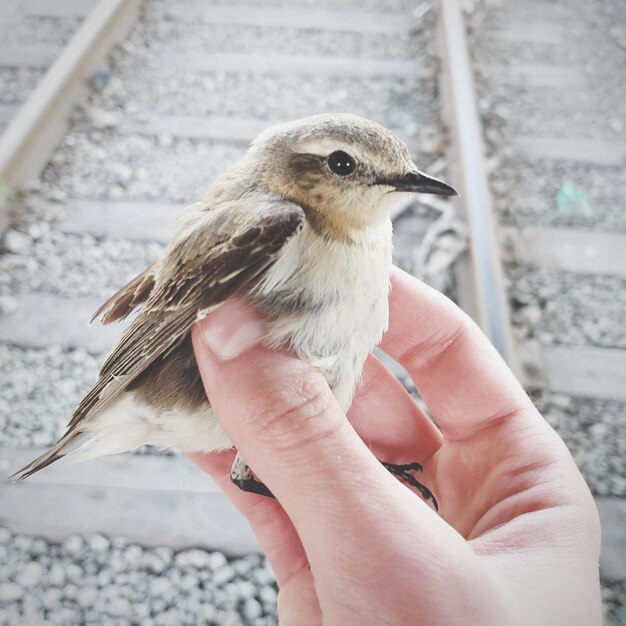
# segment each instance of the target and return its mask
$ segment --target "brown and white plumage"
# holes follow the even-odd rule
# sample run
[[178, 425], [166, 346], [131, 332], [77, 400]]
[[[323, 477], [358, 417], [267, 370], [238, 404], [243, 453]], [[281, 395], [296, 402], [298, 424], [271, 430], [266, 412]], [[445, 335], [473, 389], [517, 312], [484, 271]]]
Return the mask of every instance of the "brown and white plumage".
[[[13, 476], [23, 479], [73, 450], [80, 459], [130, 450], [144, 444], [207, 451], [230, 447], [205, 397], [191, 346], [191, 326], [235, 293], [243, 296], [264, 313], [267, 320], [267, 345], [286, 345], [322, 368], [342, 407], [348, 408], [366, 356], [379, 339], [387, 324], [387, 298], [391, 260], [391, 225], [387, 214], [393, 190], [417, 191], [420, 186], [430, 193], [452, 193], [446, 185], [417, 172], [403, 143], [382, 126], [350, 115], [322, 115], [268, 129], [253, 143], [243, 160], [218, 178], [201, 201], [191, 207], [182, 220], [180, 229], [160, 260], [130, 282], [102, 305], [94, 317], [106, 324], [126, 318], [133, 310], [141, 309], [102, 366], [96, 384], [80, 403], [59, 443]], [[355, 170], [340, 175], [333, 171], [329, 155], [349, 154]]]

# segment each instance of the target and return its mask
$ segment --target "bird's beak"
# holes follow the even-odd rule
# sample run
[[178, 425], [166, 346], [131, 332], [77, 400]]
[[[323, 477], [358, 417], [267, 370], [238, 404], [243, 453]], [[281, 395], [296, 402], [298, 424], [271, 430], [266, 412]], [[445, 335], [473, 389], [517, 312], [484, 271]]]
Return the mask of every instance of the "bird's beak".
[[414, 192], [446, 196], [455, 196], [459, 194], [450, 186], [444, 182], [438, 179], [428, 175], [416, 169], [399, 178], [387, 180], [378, 180], [378, 184], [393, 186], [395, 191], [408, 192]]

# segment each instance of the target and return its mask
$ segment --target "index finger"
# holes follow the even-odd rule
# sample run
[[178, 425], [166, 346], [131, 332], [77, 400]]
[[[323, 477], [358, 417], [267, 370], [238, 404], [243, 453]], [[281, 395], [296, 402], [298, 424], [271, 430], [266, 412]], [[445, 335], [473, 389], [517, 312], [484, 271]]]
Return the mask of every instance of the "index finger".
[[390, 301], [390, 325], [380, 344], [381, 349], [401, 364], [408, 372], [447, 439], [452, 440], [466, 438], [501, 418], [534, 409], [525, 392], [508, 367], [477, 325], [449, 299], [401, 270], [394, 268]]

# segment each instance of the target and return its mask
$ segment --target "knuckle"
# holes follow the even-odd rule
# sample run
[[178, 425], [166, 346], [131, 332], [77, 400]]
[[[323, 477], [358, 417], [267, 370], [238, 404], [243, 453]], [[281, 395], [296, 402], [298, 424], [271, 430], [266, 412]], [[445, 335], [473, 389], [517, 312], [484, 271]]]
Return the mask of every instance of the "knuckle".
[[431, 366], [435, 364], [445, 355], [450, 353], [461, 344], [465, 343], [472, 329], [472, 321], [464, 316], [454, 326], [437, 329], [433, 329], [433, 331], [428, 339], [416, 346], [409, 348], [400, 358], [401, 362], [406, 363], [416, 369], [423, 369]]
[[255, 428], [259, 438], [271, 442], [275, 448], [290, 448], [326, 437], [336, 430], [341, 422], [341, 411], [335, 410], [334, 399], [324, 378], [316, 373], [312, 373], [308, 368], [299, 368], [282, 379], [280, 384], [269, 389], [259, 403], [256, 414], [250, 417], [256, 421]]

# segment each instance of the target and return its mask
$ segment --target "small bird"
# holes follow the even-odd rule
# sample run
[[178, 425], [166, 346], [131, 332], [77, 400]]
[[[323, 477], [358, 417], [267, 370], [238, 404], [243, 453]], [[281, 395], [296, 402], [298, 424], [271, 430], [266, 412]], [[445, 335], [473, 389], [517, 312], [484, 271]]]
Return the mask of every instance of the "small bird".
[[[134, 309], [141, 309], [102, 365], [97, 382], [80, 403], [63, 436], [55, 446], [11, 477], [22, 480], [71, 452], [77, 461], [131, 450], [148, 443], [163, 449], [212, 452], [233, 447], [214, 415], [204, 391], [191, 344], [191, 327], [234, 294], [246, 299], [266, 320], [265, 346], [290, 348], [301, 358], [320, 367], [341, 408], [348, 410], [365, 361], [387, 327], [392, 245], [392, 228], [389, 212], [399, 192], [418, 192], [448, 196], [457, 194], [448, 184], [418, 171], [405, 144], [391, 132], [375, 122], [350, 114], [322, 114], [268, 128], [254, 140], [241, 161], [218, 176], [201, 201], [189, 207], [181, 218], [179, 229], [161, 258], [107, 300], [93, 316], [104, 324], [125, 319]], [[237, 454], [231, 473], [232, 480], [245, 490], [271, 495], [265, 486], [254, 478], [244, 460]], [[411, 483], [407, 470], [420, 466], [384, 466]], [[425, 497], [433, 494], [414, 481]]]

